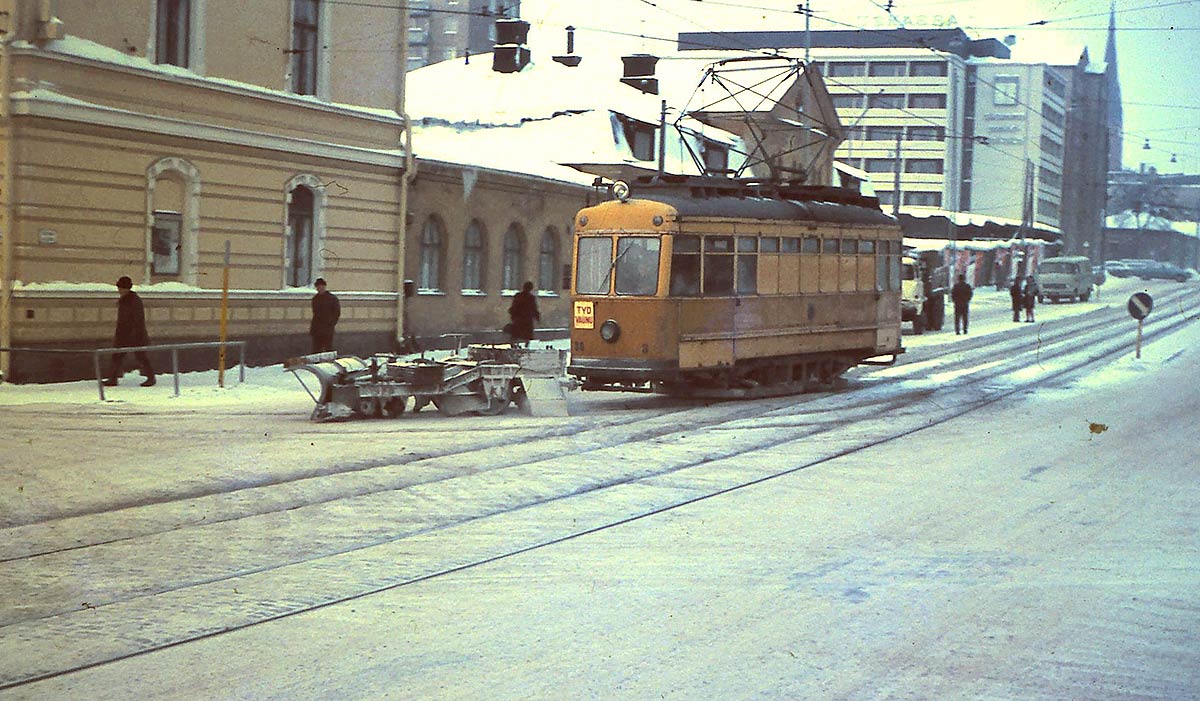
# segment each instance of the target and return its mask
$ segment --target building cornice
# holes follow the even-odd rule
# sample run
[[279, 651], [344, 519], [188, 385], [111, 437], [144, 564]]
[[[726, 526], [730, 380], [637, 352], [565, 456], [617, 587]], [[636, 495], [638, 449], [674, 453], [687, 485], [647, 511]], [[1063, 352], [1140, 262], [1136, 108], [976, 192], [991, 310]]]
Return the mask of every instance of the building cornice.
[[[12, 296], [19, 299], [117, 299], [116, 287], [99, 285], [93, 288], [79, 287], [60, 288], [56, 287], [13, 287]], [[228, 291], [230, 301], [247, 300], [308, 301], [315, 294], [315, 290], [261, 290], [239, 289]], [[180, 289], [160, 290], [142, 287], [134, 289], [143, 299], [182, 300], [221, 300], [222, 290], [194, 289]], [[335, 293], [342, 301], [395, 301], [398, 293], [381, 291], [339, 291]]]
[[45, 50], [24, 42], [14, 42], [8, 46], [11, 56], [28, 56], [57, 61], [157, 80], [295, 107], [299, 106], [331, 114], [378, 122], [399, 127], [403, 126], [403, 119], [398, 115], [386, 110], [327, 102], [308, 96], [304, 96], [219, 78], [206, 77], [188, 72], [184, 69], [160, 66], [146, 67], [131, 65], [66, 52]]
[[91, 103], [68, 97], [43, 88], [34, 90], [14, 92], [10, 96], [12, 117], [22, 116], [51, 119], [240, 146], [399, 169], [403, 167], [404, 157], [400, 149], [372, 149], [208, 124], [199, 124], [175, 118], [151, 115]]

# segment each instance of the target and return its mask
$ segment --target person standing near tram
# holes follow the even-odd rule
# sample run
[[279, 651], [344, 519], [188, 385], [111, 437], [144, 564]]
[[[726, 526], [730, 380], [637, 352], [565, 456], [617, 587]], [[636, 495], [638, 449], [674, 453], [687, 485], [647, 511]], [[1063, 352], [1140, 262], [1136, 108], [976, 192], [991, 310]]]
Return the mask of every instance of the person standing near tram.
[[956, 335], [968, 333], [969, 309], [969, 304], [973, 294], [973, 289], [965, 280], [965, 275], [960, 274], [957, 281], [951, 289], [951, 296], [954, 308], [955, 320], [955, 329]]

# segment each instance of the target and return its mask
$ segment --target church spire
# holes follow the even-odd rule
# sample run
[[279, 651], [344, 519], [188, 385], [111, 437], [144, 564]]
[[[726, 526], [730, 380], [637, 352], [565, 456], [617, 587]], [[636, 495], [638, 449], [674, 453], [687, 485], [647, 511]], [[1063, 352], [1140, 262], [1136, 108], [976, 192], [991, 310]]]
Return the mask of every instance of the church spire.
[[1115, 0], [1110, 4], [1110, 15], [1105, 54], [1107, 91], [1108, 95], [1107, 123], [1109, 135], [1108, 167], [1110, 171], [1119, 171], [1122, 166], [1122, 143], [1123, 119], [1121, 95], [1117, 62], [1115, 14]]

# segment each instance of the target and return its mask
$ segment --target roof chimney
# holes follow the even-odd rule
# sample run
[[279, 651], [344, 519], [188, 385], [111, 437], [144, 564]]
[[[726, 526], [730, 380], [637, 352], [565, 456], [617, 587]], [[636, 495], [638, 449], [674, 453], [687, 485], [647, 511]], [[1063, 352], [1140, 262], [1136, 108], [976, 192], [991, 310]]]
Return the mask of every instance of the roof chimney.
[[518, 19], [498, 18], [496, 22], [496, 42], [493, 55], [493, 71], [505, 73], [512, 73], [520, 71], [530, 62], [530, 52], [526, 44], [530, 23]]
[[636, 88], [645, 93], [657, 95], [659, 91], [657, 78], [654, 77], [656, 64], [659, 59], [654, 56], [646, 54], [637, 54], [621, 57], [624, 67], [624, 74], [620, 82]]
[[566, 26], [567, 38], [567, 46], [565, 55], [552, 56], [553, 60], [569, 67], [577, 66], [583, 58], [574, 54], [574, 36], [575, 28], [572, 26]]

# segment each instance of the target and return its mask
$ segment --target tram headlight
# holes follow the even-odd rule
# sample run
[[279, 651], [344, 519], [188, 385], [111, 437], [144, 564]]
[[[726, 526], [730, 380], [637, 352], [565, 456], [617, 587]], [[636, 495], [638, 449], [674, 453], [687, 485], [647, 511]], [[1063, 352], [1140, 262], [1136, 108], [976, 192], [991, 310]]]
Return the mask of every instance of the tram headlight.
[[608, 319], [601, 325], [599, 330], [600, 336], [605, 342], [611, 343], [615, 343], [618, 339], [620, 335], [620, 328], [618, 323], [612, 319]]
[[630, 196], [630, 187], [626, 182], [618, 180], [613, 183], [611, 190], [614, 197], [622, 202], [627, 202]]

